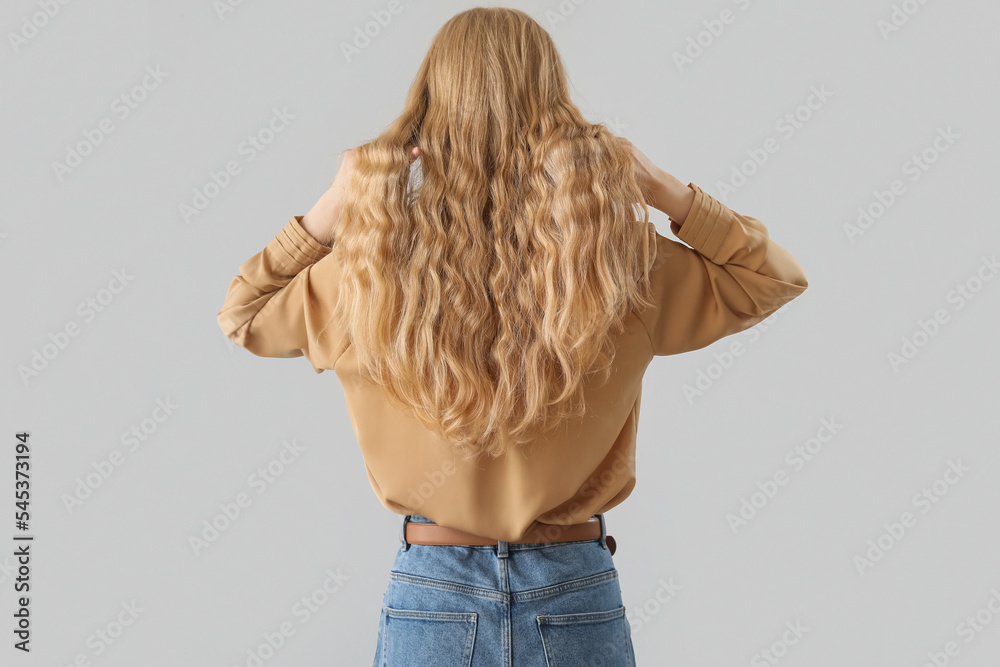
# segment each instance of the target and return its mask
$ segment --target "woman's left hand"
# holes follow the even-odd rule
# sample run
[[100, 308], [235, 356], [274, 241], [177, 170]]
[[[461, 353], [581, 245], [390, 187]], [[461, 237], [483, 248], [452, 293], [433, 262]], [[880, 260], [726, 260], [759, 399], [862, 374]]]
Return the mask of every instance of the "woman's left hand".
[[[318, 241], [324, 245], [331, 245], [333, 238], [333, 231], [339, 221], [343, 198], [357, 163], [357, 148], [351, 148], [344, 152], [342, 161], [335, 178], [328, 189], [314, 206], [302, 219], [301, 223], [303, 228]], [[421, 148], [415, 147], [410, 154], [411, 162], [419, 157]]]
[[353, 148], [346, 150], [343, 154], [343, 159], [336, 176], [330, 187], [333, 188], [346, 188], [356, 165], [357, 155], [357, 148]]

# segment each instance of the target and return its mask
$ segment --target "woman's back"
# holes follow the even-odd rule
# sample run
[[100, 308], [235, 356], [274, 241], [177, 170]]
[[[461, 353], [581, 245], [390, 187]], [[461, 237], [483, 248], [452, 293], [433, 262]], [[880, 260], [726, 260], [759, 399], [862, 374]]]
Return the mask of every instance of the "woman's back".
[[[786, 250], [770, 239], [762, 222], [733, 211], [692, 183], [688, 186], [696, 195], [682, 226], [673, 220], [670, 227], [691, 247], [656, 234], [656, 253], [651, 256], [650, 277], [653, 307], [627, 314], [623, 330], [612, 338], [616, 354], [608, 381], [590, 375], [581, 384], [588, 410], [582, 416], [566, 419], [543, 438], [494, 458], [467, 459], [435, 433], [393, 405], [376, 382], [361, 369], [354, 345], [332, 317], [343, 277], [336, 255], [305, 232], [297, 215], [263, 251], [242, 265], [219, 314], [219, 324], [233, 341], [260, 356], [292, 357], [306, 355], [316, 371], [335, 370], [341, 382], [357, 440], [364, 456], [372, 488], [384, 506], [398, 514], [421, 514], [443, 524], [499, 540], [516, 541], [533, 523], [574, 524], [616, 506], [630, 494], [635, 482], [635, 447], [643, 376], [652, 358], [699, 349], [723, 337], [752, 327], [808, 288], [802, 267]], [[290, 279], [287, 267], [307, 266]]]

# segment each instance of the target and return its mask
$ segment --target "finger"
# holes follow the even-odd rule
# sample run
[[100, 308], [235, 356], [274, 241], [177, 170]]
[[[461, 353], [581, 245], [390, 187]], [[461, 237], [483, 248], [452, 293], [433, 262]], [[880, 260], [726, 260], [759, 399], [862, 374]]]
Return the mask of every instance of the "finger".
[[419, 147], [414, 147], [411, 152], [410, 159], [411, 157], [411, 162], [417, 159], [420, 155], [421, 151]]

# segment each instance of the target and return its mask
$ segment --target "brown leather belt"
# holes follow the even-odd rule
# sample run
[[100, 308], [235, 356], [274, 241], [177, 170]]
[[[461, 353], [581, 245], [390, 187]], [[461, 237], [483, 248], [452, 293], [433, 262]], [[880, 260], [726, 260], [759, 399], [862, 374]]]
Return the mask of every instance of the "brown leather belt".
[[[498, 541], [434, 523], [407, 521], [405, 527], [406, 539], [408, 543], [424, 545], [456, 545], [460, 546], [483, 545], [497, 545]], [[515, 544], [567, 542], [593, 540], [599, 539], [601, 534], [600, 518], [592, 517], [587, 522], [563, 526], [551, 524], [530, 528], [521, 539], [510, 543]], [[611, 554], [615, 554], [616, 546], [613, 536], [605, 535], [605, 540]]]

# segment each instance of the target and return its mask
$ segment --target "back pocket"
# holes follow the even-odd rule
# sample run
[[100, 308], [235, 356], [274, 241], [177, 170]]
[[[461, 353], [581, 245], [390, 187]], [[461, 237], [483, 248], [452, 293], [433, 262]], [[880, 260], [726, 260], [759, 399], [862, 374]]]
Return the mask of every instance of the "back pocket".
[[384, 632], [385, 659], [383, 663], [384, 667], [425, 667], [429, 665], [445, 665], [459, 667], [468, 667], [471, 662], [475, 640], [478, 617], [476, 613], [407, 610], [384, 607]]
[[536, 619], [548, 667], [635, 667], [635, 661], [624, 606], [609, 611], [552, 615], [538, 615]]

